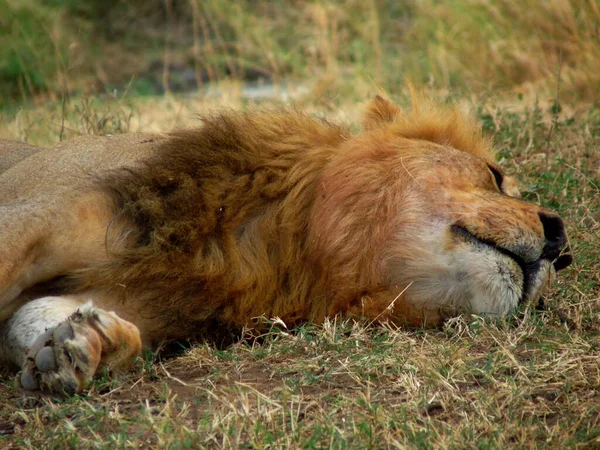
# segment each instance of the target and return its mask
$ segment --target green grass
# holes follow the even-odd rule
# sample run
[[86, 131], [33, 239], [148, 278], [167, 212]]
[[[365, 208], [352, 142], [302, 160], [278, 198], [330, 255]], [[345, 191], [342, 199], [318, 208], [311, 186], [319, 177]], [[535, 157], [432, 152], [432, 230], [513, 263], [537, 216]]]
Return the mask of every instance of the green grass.
[[595, 102], [600, 95], [599, 7], [595, 1], [557, 0], [551, 2], [499, 0], [494, 2], [479, 0], [436, 1], [354, 0], [318, 0], [311, 2], [281, 0], [274, 2], [242, 0], [229, 1], [97, 0], [0, 0], [0, 80], [4, 88], [0, 94], [0, 107], [4, 108], [48, 98], [55, 100], [69, 95], [112, 93], [115, 89], [121, 94], [125, 86], [137, 95], [199, 88], [201, 96], [207, 84], [217, 85], [225, 79], [260, 79], [278, 84], [286, 80], [311, 80], [315, 94], [324, 104], [353, 92], [369, 90], [374, 84], [393, 93], [408, 77], [417, 83], [469, 93], [513, 92], [546, 94], [555, 90], [557, 72], [561, 72], [563, 98]]
[[[555, 99], [545, 106], [512, 99], [474, 101], [485, 131], [493, 136], [502, 167], [521, 180], [524, 197], [559, 212], [565, 221], [575, 256], [574, 265], [559, 274], [559, 281], [547, 298], [545, 312], [526, 307], [505, 320], [491, 323], [470, 315], [452, 320], [439, 330], [408, 330], [372, 327], [337, 320], [318, 326], [308, 324], [296, 330], [275, 329], [258, 339], [247, 339], [222, 349], [199, 343], [178, 356], [164, 359], [148, 351], [134, 370], [114, 378], [103, 374], [87, 394], [66, 399], [24, 394], [13, 387], [11, 374], [5, 374], [0, 386], [0, 447], [7, 448], [418, 448], [470, 448], [493, 449], [516, 448], [600, 448], [600, 272], [596, 267], [600, 257], [600, 155], [596, 150], [600, 134], [600, 108], [591, 106], [557, 108]], [[127, 104], [118, 99], [109, 102], [79, 101], [21, 112], [19, 117], [3, 122], [0, 132], [10, 135], [19, 129], [15, 122], [31, 125], [22, 134], [31, 141], [50, 142], [58, 140], [56, 122], [63, 114], [72, 129], [82, 133], [104, 131], [87, 126], [104, 116], [112, 131], [153, 128], [156, 104], [141, 100]], [[341, 101], [335, 105], [311, 104], [309, 109], [349, 118], [355, 106]], [[161, 99], [163, 130], [173, 125], [164, 118], [177, 114], [182, 107]]]
[[[4, 441], [18, 448], [70, 447], [75, 448], [155, 447], [180, 448], [213, 447], [236, 448], [376, 448], [397, 447], [424, 448], [558, 448], [564, 446], [594, 446], [600, 437], [598, 365], [590, 347], [598, 335], [571, 333], [552, 312], [530, 316], [513, 324], [485, 324], [478, 318], [461, 318], [450, 323], [442, 330], [423, 333], [384, 329], [369, 329], [348, 323], [328, 324], [324, 328], [308, 327], [294, 334], [275, 332], [258, 346], [245, 342], [229, 347], [230, 359], [219, 358], [213, 348], [196, 346], [183, 356], [157, 365], [160, 379], [151, 379], [142, 371], [120, 379], [120, 386], [109, 391], [100, 380], [86, 396], [67, 399], [27, 398], [4, 386], [4, 399], [11, 398], [12, 410], [2, 411], [2, 418], [12, 426], [12, 435]], [[255, 352], [267, 351], [257, 362]]]

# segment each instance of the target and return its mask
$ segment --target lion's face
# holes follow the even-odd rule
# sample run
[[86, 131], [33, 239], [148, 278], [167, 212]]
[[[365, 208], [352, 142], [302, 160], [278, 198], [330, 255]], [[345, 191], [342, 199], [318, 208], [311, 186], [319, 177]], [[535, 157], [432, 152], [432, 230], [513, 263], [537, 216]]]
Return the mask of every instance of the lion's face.
[[512, 179], [504, 176], [494, 164], [472, 154], [431, 143], [421, 143], [415, 148], [408, 149], [400, 164], [405, 169], [408, 179], [404, 178], [404, 195], [396, 228], [390, 235], [390, 243], [384, 257], [388, 282], [407, 287], [406, 300], [415, 305], [438, 305], [451, 311], [467, 311], [484, 315], [504, 315], [523, 301], [537, 301], [554, 277], [556, 271], [569, 265], [572, 257], [560, 254], [567, 248], [567, 239], [562, 221], [557, 215], [538, 206], [515, 198], [518, 192]]
[[[521, 302], [538, 300], [557, 272], [571, 263], [563, 222], [557, 215], [534, 204], [521, 200], [514, 180], [503, 175], [494, 160], [490, 144], [481, 134], [479, 126], [467, 121], [457, 112], [416, 111], [409, 115], [402, 115], [396, 107], [378, 97], [369, 106], [365, 123], [366, 132], [349, 141], [339, 157], [325, 169], [318, 193], [314, 221], [316, 254], [326, 265], [340, 298], [360, 295], [362, 299], [349, 305], [360, 313], [368, 306], [374, 311], [370, 315], [388, 314], [390, 302], [397, 302], [395, 315], [415, 321], [460, 312], [469, 312], [491, 316], [504, 316]], [[340, 300], [341, 309], [347, 304]]]

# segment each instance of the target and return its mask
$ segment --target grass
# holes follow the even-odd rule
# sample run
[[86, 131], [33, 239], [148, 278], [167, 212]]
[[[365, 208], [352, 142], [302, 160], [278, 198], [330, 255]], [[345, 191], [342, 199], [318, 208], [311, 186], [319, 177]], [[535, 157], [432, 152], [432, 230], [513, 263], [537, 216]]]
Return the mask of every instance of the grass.
[[409, 77], [419, 84], [477, 94], [501, 90], [514, 93], [553, 93], [557, 69], [561, 69], [563, 99], [598, 101], [600, 93], [600, 10], [595, 0], [511, 1], [460, 0], [448, 2], [430, 0], [399, 2], [392, 0], [319, 0], [308, 2], [285, 0], [274, 2], [242, 0], [229, 1], [97, 0], [0, 0], [0, 9], [5, 12], [0, 19], [0, 80], [3, 84], [0, 106], [4, 108], [48, 98], [56, 100], [71, 94], [111, 93], [128, 85], [131, 92], [142, 94], [199, 89], [200, 96], [208, 86], [222, 81], [256, 79], [277, 84], [287, 79], [312, 81], [322, 102], [335, 101], [336, 96], [369, 89], [374, 84], [392, 92]]
[[[11, 375], [6, 373], [0, 386], [0, 443], [3, 448], [506, 448], [600, 448], [600, 275], [595, 266], [600, 258], [600, 154], [594, 150], [600, 138], [600, 109], [593, 106], [564, 107], [555, 100], [529, 103], [518, 98], [498, 100], [481, 97], [474, 102], [485, 131], [493, 136], [502, 166], [521, 180], [525, 197], [559, 212], [565, 220], [575, 256], [574, 266], [562, 273], [542, 312], [528, 306], [502, 322], [488, 323], [472, 315], [454, 319], [438, 330], [409, 330], [373, 327], [337, 320], [318, 326], [308, 324], [291, 332], [281, 327], [258, 339], [245, 339], [224, 349], [199, 343], [171, 358], [149, 352], [134, 370], [116, 377], [101, 376], [86, 395], [65, 399], [25, 394], [14, 388]], [[192, 101], [170, 97], [157, 99], [80, 99], [21, 111], [13, 116], [5, 112], [0, 135], [47, 143], [58, 141], [61, 128], [66, 137], [71, 134], [166, 129], [193, 121], [191, 111], [215, 106], [219, 100]], [[307, 104], [307, 108], [355, 121], [355, 106], [341, 101], [335, 105]], [[247, 106], [239, 98], [236, 106]]]
[[12, 433], [4, 443], [15, 448], [140, 448], [186, 448], [209, 447], [238, 448], [466, 448], [533, 448], [592, 447], [599, 443], [600, 433], [597, 354], [597, 336], [571, 332], [554, 313], [532, 314], [517, 323], [485, 324], [478, 318], [459, 318], [438, 331], [414, 332], [386, 329], [368, 329], [353, 323], [327, 323], [322, 329], [308, 326], [293, 333], [275, 331], [259, 344], [239, 343], [221, 352], [207, 346], [196, 346], [181, 357], [165, 361], [116, 382], [98, 381], [87, 396], [68, 399], [26, 398], [3, 385], [3, 399], [12, 405], [2, 413], [4, 431]]
[[562, 66], [561, 78], [565, 89], [563, 94], [578, 99], [598, 99], [600, 79], [594, 71], [600, 61], [600, 46], [596, 45], [599, 36], [600, 10], [597, 2], [563, 0], [544, 2], [529, 0], [518, 2], [503, 0], [491, 2], [480, 0], [468, 0], [455, 2], [442, 2], [428, 1], [420, 2], [419, 14], [415, 16], [415, 42], [424, 43], [426, 60], [430, 62], [431, 76], [443, 85], [468, 86], [469, 90], [508, 89], [519, 92], [544, 89], [548, 92], [555, 89], [556, 70]]

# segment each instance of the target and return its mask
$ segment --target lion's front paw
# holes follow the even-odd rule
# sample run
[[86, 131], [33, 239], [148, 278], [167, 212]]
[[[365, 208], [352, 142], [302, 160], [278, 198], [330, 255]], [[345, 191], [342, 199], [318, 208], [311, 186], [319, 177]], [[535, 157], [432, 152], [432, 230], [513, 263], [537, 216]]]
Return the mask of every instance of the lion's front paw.
[[93, 307], [88, 303], [75, 312], [69, 319], [39, 336], [30, 349], [18, 379], [22, 388], [29, 390], [39, 390], [72, 394], [83, 391], [100, 368], [107, 364], [114, 368], [126, 367], [141, 352], [141, 343], [139, 331], [136, 326], [120, 318], [115, 314]]

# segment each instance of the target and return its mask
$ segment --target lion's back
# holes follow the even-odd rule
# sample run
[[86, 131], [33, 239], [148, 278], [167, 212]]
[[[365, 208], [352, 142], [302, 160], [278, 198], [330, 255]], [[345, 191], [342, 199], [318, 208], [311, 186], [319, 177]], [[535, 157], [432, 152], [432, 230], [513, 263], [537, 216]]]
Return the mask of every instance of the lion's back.
[[1, 139], [0, 140], [0, 174], [4, 172], [18, 163], [41, 150], [40, 148], [25, 143]]
[[156, 146], [162, 139], [160, 135], [144, 134], [124, 134], [112, 136], [83, 136], [62, 142], [51, 148], [34, 147], [27, 144], [8, 141], [0, 141], [0, 205], [12, 205], [24, 202], [30, 203], [35, 200], [42, 202], [46, 199], [53, 200], [67, 192], [74, 193], [90, 185], [90, 175], [97, 175], [120, 168], [137, 165], [142, 160], [152, 155]]

